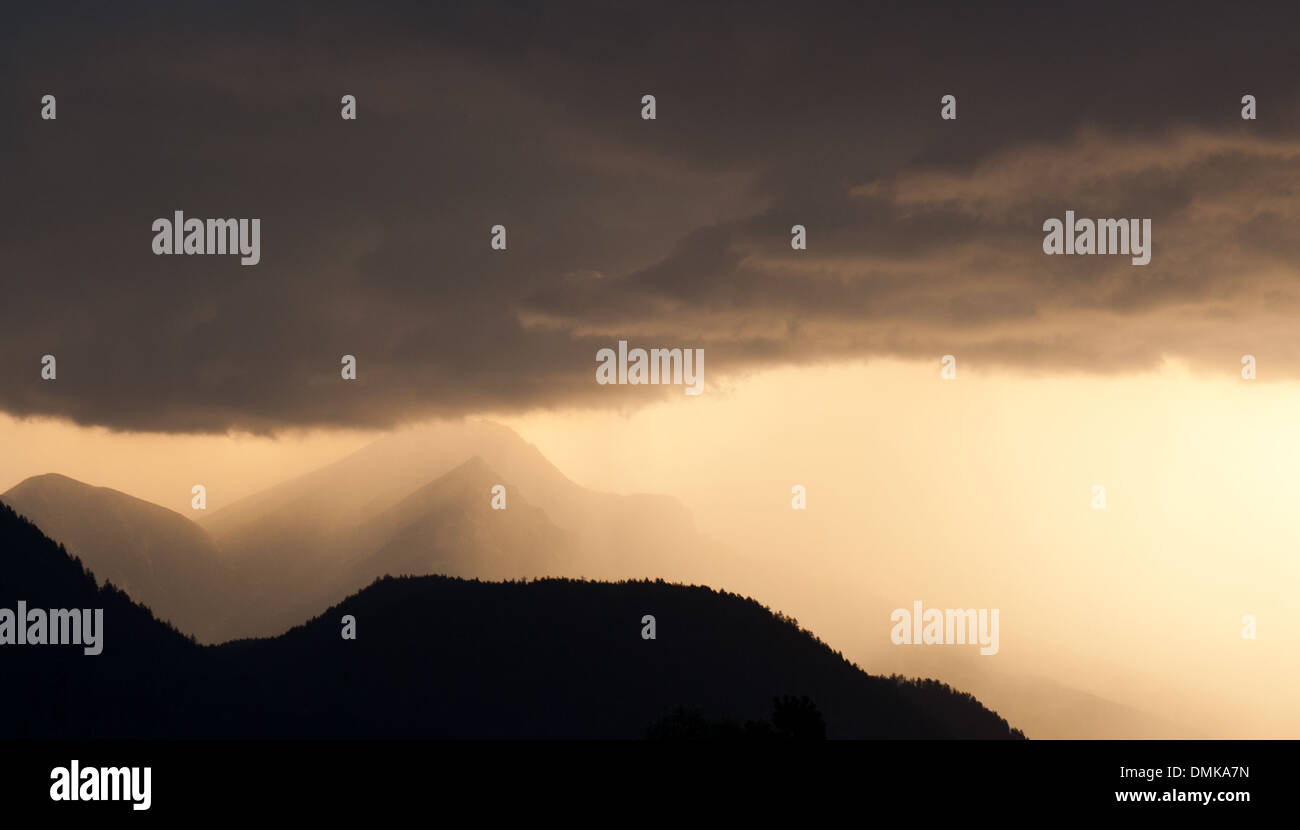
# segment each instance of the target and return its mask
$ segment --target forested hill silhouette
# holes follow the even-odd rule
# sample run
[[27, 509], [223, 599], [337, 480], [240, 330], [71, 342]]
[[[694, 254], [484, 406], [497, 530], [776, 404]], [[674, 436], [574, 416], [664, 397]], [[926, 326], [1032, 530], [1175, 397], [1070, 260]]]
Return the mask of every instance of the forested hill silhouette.
[[[111, 587], [98, 588], [81, 564], [7, 507], [0, 505], [0, 607], [104, 608], [104, 654], [90, 657], [74, 646], [0, 645], [6, 682], [0, 685], [0, 706], [24, 716], [0, 719], [0, 737], [249, 737], [645, 738], [680, 710], [738, 723], [769, 716], [774, 699], [807, 698], [824, 719], [826, 737], [927, 737], [1006, 738], [1023, 736], [973, 698], [933, 682], [869, 676], [790, 620], [738, 595], [660, 582], [603, 583], [555, 579], [494, 583], [440, 577], [384, 578], [317, 617], [275, 638], [199, 647]], [[342, 616], [356, 619], [356, 640], [341, 639]], [[643, 616], [655, 615], [656, 639], [642, 639]]]
[[64, 549], [6, 505], [0, 503], [0, 608], [16, 612], [18, 600], [25, 601], [29, 609], [103, 608], [105, 634], [102, 654], [88, 657], [79, 646], [0, 645], [0, 705], [7, 716], [0, 718], [0, 736], [41, 738], [130, 737], [156, 735], [156, 722], [171, 722], [182, 705], [202, 651], [194, 641], [162, 621], [110, 583], [99, 586], [94, 575]]

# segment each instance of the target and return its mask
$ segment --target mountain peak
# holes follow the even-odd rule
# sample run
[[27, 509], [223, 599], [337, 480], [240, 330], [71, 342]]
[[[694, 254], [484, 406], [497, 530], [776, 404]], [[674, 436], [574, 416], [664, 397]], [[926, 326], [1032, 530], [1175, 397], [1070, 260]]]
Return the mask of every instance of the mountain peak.
[[43, 523], [27, 510], [42, 512], [54, 506], [52, 499], [65, 508], [78, 505], [84, 508], [124, 510], [151, 515], [154, 520], [194, 524], [189, 519], [177, 512], [113, 488], [89, 484], [62, 474], [52, 472], [29, 477], [0, 495], [0, 499], [48, 530]]
[[37, 489], [67, 488], [108, 489], [95, 486], [56, 472], [49, 472], [28, 477], [11, 488], [0, 496], [1, 497], [17, 492], [22, 492]]

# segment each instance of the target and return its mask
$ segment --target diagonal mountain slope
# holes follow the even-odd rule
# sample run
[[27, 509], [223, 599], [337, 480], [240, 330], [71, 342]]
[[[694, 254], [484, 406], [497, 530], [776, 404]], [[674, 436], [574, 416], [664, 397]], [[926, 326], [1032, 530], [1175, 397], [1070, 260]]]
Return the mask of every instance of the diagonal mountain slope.
[[589, 490], [569, 480], [532, 445], [504, 426], [485, 421], [439, 424], [390, 435], [337, 462], [213, 512], [202, 521], [224, 551], [235, 558], [278, 559], [290, 570], [298, 563], [352, 557], [365, 552], [350, 547], [352, 532], [414, 492], [477, 455], [531, 504], [541, 509], [554, 524], [574, 535], [577, 553], [585, 555], [588, 576], [666, 575], [663, 568], [646, 568], [644, 563], [674, 556], [678, 562], [692, 561], [691, 551], [700, 546], [688, 510], [673, 498], [651, 495], [618, 495]]
[[[529, 503], [520, 492], [509, 498], [510, 486], [477, 455], [470, 460], [413, 493], [359, 528], [356, 550], [368, 552], [346, 563], [346, 582], [365, 586], [380, 576], [440, 574], [493, 580], [538, 577], [566, 570], [572, 541], [568, 534], [553, 525], [543, 511]], [[494, 509], [488, 500], [494, 486], [500, 484], [507, 487], [503, 510]]]
[[[393, 506], [349, 531], [339, 530], [336, 542], [343, 552], [337, 560], [319, 562], [313, 573], [298, 574], [294, 579], [295, 589], [287, 590], [273, 582], [262, 582], [248, 605], [245, 619], [229, 631], [231, 636], [253, 636], [281, 632], [383, 576], [439, 574], [486, 579], [520, 579], [566, 572], [573, 568], [573, 537], [553, 525], [543, 511], [531, 504], [477, 456], [418, 489]], [[507, 486], [505, 510], [491, 507], [491, 491], [495, 484]]]
[[94, 573], [149, 605], [160, 617], [202, 640], [212, 642], [223, 628], [223, 621], [241, 590], [240, 582], [224, 563], [208, 533], [195, 523], [173, 511], [108, 488], [91, 486], [59, 474], [30, 477], [3, 494], [0, 499], [59, 541], [84, 562]]
[[[696, 534], [688, 510], [671, 498], [647, 495], [616, 495], [589, 490], [569, 480], [536, 449], [506, 427], [488, 422], [463, 422], [422, 427], [383, 438], [344, 459], [213, 512], [202, 521], [230, 563], [256, 586], [252, 607], [241, 624], [224, 631], [229, 637], [273, 635], [384, 574], [441, 572], [469, 577], [576, 576], [610, 579], [651, 576], [702, 581], [717, 576], [701, 567], [720, 558], [716, 548]], [[507, 486], [507, 510], [487, 510], [493, 484]], [[450, 483], [446, 477], [467, 479]]]

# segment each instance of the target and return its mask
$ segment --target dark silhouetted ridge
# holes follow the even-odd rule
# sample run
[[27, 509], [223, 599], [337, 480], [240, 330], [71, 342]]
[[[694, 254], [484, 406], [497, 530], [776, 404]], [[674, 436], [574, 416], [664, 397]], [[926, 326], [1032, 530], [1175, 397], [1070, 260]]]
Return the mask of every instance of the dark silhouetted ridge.
[[[1022, 737], [973, 698], [936, 683], [869, 676], [789, 619], [735, 594], [656, 581], [607, 583], [557, 579], [522, 582], [480, 582], [446, 577], [384, 578], [313, 619], [275, 638], [199, 647], [112, 587], [100, 587], [76, 559], [7, 507], [0, 508], [0, 607], [13, 609], [18, 599], [43, 608], [104, 607], [104, 654], [88, 657], [76, 646], [0, 646], [6, 682], [0, 685], [0, 707], [20, 715], [0, 720], [0, 737], [253, 737], [645, 738], [676, 711], [740, 723], [768, 718], [775, 700], [808, 701], [774, 717], [776, 732], [807, 732], [822, 721], [827, 737]], [[356, 618], [357, 640], [340, 638], [343, 615]], [[657, 639], [642, 639], [642, 617], [656, 617]]]

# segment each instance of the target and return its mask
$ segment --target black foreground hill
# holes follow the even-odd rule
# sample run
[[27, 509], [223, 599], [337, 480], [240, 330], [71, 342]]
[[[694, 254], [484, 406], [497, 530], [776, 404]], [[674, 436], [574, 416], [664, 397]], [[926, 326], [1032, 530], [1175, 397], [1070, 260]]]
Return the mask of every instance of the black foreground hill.
[[[769, 717], [775, 699], [808, 698], [819, 710], [830, 738], [1019, 738], [1024, 736], [971, 697], [937, 682], [876, 677], [864, 673], [792, 621], [746, 598], [705, 588], [646, 581], [606, 583], [555, 579], [494, 583], [439, 577], [383, 578], [320, 616], [277, 637], [202, 647], [108, 584], [99, 588], [89, 571], [25, 519], [0, 504], [0, 607], [104, 608], [103, 654], [88, 657], [76, 646], [1, 645], [0, 738], [637, 738], [681, 732], [664, 726], [691, 720], [737, 724]], [[356, 640], [341, 639], [343, 615], [356, 619]], [[655, 616], [657, 639], [642, 639], [643, 616]]]

